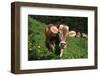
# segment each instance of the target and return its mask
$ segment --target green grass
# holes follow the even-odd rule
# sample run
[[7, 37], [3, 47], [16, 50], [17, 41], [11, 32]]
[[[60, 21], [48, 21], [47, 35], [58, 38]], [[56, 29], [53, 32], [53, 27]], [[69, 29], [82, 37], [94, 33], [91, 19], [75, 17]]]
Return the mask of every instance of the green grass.
[[[31, 60], [44, 60], [53, 59], [57, 59], [60, 57], [58, 56], [57, 56], [53, 53], [49, 51], [48, 50], [45, 46], [45, 33], [44, 35], [45, 25], [46, 27], [45, 23], [43, 23], [34, 19], [29, 16], [28, 19], [28, 59]], [[62, 59], [72, 59], [87, 58], [88, 56], [88, 52], [86, 51], [88, 51], [87, 47], [88, 49], [87, 44], [88, 40], [84, 38], [73, 38], [69, 37], [66, 42], [67, 42], [68, 46], [68, 48], [64, 49], [64, 53]]]
[[87, 58], [87, 39], [83, 38], [78, 38], [72, 37], [74, 38], [68, 38], [67, 42], [68, 44], [68, 48], [64, 49], [64, 53], [63, 58], [66, 59], [70, 59], [83, 58]]

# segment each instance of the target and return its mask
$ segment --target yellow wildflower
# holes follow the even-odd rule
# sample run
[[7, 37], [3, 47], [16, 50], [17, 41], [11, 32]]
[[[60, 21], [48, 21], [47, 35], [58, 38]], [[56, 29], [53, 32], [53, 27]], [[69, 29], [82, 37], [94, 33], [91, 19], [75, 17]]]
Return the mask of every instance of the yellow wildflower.
[[37, 47], [40, 48], [40, 46]]

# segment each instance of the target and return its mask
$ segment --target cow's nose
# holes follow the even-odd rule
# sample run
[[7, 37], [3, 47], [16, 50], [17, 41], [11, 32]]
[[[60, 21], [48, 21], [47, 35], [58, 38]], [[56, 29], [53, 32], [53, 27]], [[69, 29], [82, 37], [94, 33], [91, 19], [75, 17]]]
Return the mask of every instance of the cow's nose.
[[61, 48], [63, 49], [67, 47], [67, 44], [63, 43], [61, 43]]

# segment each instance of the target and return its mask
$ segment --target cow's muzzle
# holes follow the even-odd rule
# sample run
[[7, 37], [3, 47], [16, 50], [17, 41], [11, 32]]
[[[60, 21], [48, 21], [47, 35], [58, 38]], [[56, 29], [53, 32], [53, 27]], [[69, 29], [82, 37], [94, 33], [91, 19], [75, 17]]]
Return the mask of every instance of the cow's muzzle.
[[63, 49], [67, 47], [67, 45], [65, 41], [61, 41], [59, 45], [61, 49]]

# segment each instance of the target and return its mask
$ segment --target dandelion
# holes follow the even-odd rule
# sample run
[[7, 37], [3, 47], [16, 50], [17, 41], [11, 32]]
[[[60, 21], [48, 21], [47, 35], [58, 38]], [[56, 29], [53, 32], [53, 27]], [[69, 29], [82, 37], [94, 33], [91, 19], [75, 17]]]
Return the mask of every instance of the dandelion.
[[40, 48], [40, 46], [37, 47]]
[[32, 48], [29, 48], [30, 51], [32, 51]]

